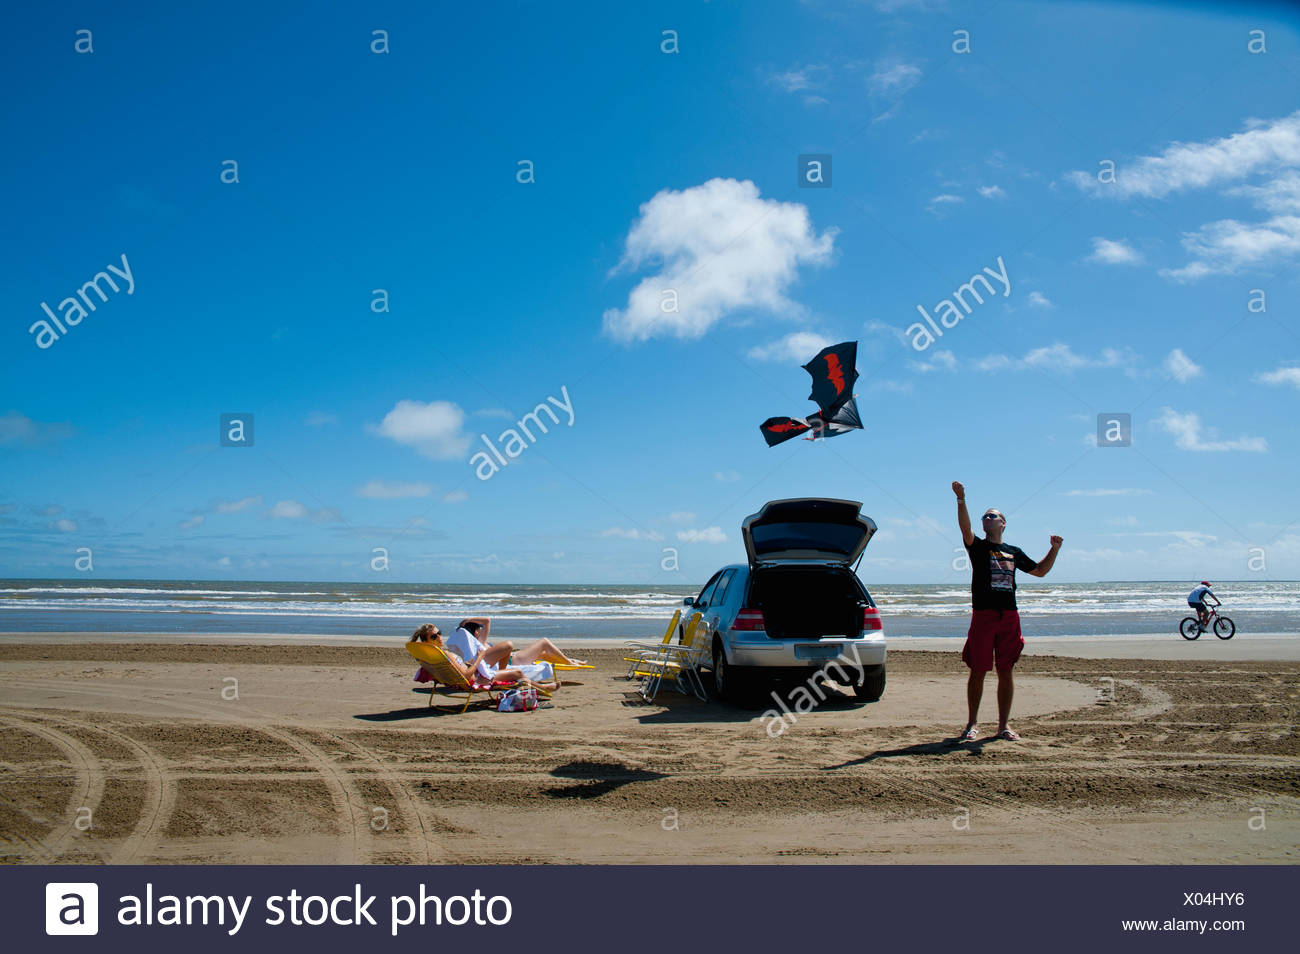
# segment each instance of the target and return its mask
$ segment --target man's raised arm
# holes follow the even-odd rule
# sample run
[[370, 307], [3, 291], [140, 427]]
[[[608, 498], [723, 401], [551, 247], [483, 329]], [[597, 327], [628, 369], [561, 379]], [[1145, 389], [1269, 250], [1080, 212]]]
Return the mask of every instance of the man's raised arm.
[[957, 498], [957, 511], [959, 527], [961, 531], [964, 545], [968, 546], [973, 542], [974, 536], [966, 503], [964, 486], [959, 481], [953, 481], [952, 486], [953, 491]]
[[1058, 535], [1051, 535], [1050, 540], [1050, 548], [1048, 553], [1038, 564], [1037, 569], [1028, 572], [1030, 575], [1038, 577], [1045, 577], [1053, 566], [1063, 541], [1062, 537]]

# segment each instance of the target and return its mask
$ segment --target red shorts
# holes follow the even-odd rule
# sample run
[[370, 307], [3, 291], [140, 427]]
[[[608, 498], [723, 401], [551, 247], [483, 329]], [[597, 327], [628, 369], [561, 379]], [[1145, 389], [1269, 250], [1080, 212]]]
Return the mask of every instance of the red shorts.
[[987, 672], [994, 668], [995, 656], [997, 669], [1009, 669], [1016, 663], [1024, 647], [1018, 611], [974, 610], [967, 638], [962, 653], [962, 659], [971, 670], [977, 672]]

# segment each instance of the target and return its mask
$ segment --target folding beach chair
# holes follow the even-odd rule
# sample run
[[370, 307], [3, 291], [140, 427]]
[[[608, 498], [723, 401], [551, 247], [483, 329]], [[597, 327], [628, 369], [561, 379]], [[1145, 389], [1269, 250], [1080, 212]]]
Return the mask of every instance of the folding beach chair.
[[558, 673], [563, 672], [586, 670], [593, 670], [597, 667], [591, 664], [565, 663], [560, 663], [550, 662], [551, 667], [556, 674], [556, 680], [561, 681]]
[[[490, 700], [496, 701], [495, 693], [501, 693], [512, 688], [535, 688], [540, 694], [549, 698], [550, 692], [528, 679], [513, 681], [483, 681], [476, 672], [473, 679], [467, 678], [461, 669], [450, 660], [444, 650], [432, 644], [423, 642], [407, 642], [406, 646], [407, 652], [420, 663], [421, 668], [437, 683], [457, 692], [466, 692], [466, 700], [461, 712], [465, 712], [475, 695], [487, 694]], [[431, 686], [429, 705], [432, 706], [434, 693]]]
[[646, 656], [652, 655], [662, 648], [669, 645], [680, 621], [682, 611], [678, 609], [673, 614], [662, 638], [658, 643], [631, 640], [624, 642], [630, 654], [623, 659], [630, 664], [625, 675], [625, 679], [632, 679], [638, 666]]
[[684, 694], [693, 694], [702, 701], [709, 700], [700, 671], [709, 653], [711, 628], [698, 613], [689, 620], [683, 643], [662, 645], [651, 655], [645, 656], [638, 665], [634, 674], [641, 678], [640, 694], [648, 702], [652, 702], [665, 679], [671, 679], [676, 689]]

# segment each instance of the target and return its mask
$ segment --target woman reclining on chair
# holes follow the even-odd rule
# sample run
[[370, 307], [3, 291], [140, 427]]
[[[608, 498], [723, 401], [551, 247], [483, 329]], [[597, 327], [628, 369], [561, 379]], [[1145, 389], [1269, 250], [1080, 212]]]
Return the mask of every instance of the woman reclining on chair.
[[[531, 662], [522, 662], [504, 667], [485, 663], [487, 648], [476, 650], [471, 662], [467, 662], [463, 639], [455, 643], [445, 638], [434, 624], [425, 624], [418, 628], [411, 638], [411, 642], [429, 642], [443, 650], [449, 660], [469, 683], [476, 677], [483, 682], [496, 683], [524, 681], [549, 691], [558, 688], [559, 684], [549, 661]], [[497, 645], [510, 646], [509, 642]], [[550, 645], [548, 640], [540, 640], [545, 643]], [[561, 659], [568, 659], [560, 653]]]
[[491, 620], [485, 617], [463, 619], [455, 631], [445, 638], [446, 645], [466, 661], [477, 661], [477, 668], [482, 678], [488, 678], [488, 671], [494, 667], [515, 666], [545, 662], [572, 667], [587, 667], [584, 661], [570, 658], [546, 638], [539, 639], [518, 650], [507, 640], [489, 643]]

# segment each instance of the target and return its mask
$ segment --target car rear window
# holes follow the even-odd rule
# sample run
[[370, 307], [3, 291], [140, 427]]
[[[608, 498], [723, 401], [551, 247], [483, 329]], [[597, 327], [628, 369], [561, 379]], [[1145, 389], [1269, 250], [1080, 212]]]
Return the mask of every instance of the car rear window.
[[811, 549], [837, 551], [846, 555], [856, 547], [863, 534], [862, 528], [856, 525], [810, 522], [788, 522], [756, 526], [751, 529], [756, 554], [760, 556], [773, 551]]

